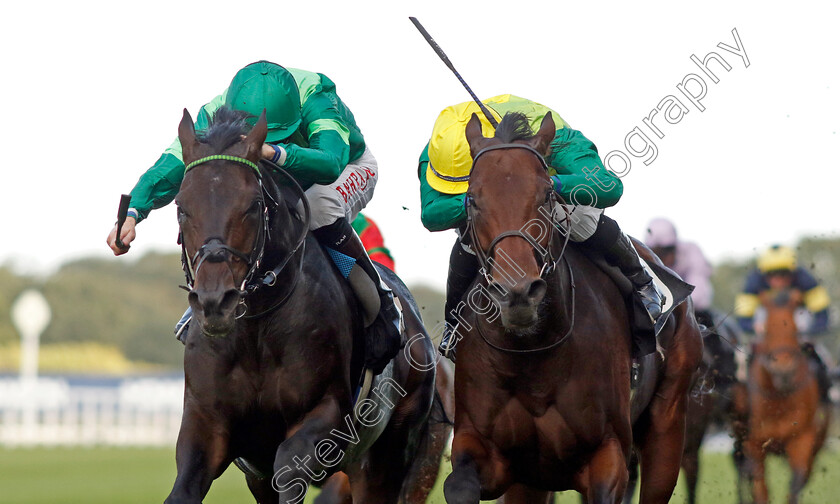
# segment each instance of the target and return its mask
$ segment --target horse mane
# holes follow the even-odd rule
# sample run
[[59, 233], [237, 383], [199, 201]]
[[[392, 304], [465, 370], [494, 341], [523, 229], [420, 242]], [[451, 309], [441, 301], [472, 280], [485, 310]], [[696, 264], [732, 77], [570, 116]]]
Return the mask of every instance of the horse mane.
[[495, 138], [500, 140], [505, 143], [511, 143], [518, 140], [529, 140], [535, 136], [530, 126], [530, 122], [525, 114], [518, 112], [508, 112], [502, 119], [495, 131]]
[[206, 130], [197, 133], [197, 141], [207, 144], [217, 152], [222, 152], [234, 144], [241, 141], [241, 136], [246, 134], [251, 130], [252, 126], [245, 121], [251, 116], [246, 112], [233, 110], [225, 105], [217, 110], [211, 119]]

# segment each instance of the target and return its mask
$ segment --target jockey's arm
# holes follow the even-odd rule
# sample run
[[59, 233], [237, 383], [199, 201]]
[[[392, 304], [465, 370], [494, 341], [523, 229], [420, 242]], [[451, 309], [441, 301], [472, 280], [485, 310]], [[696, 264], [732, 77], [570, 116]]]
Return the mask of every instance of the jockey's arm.
[[816, 278], [803, 268], [799, 267], [794, 272], [793, 286], [802, 291], [803, 297], [803, 304], [808, 311], [812, 314], [812, 321], [807, 333], [814, 335], [824, 333], [828, 331], [829, 319], [828, 312], [830, 304], [830, 298], [826, 289], [820, 284]]
[[293, 144], [278, 143], [277, 145], [286, 150], [286, 160], [281, 166], [290, 172], [305, 189], [314, 184], [327, 185], [335, 181], [349, 162], [349, 154], [350, 150], [347, 134], [332, 129], [316, 131], [309, 139], [309, 148]]
[[765, 287], [761, 273], [756, 269], [751, 272], [747, 277], [745, 281], [745, 286], [742, 292], [737, 295], [735, 300], [734, 313], [742, 331], [751, 334], [755, 332], [754, 323], [754, 316], [756, 311], [760, 304], [758, 295]]
[[623, 194], [623, 185], [621, 180], [605, 168], [598, 154], [596, 146], [580, 132], [569, 127], [558, 129], [551, 144], [550, 153], [545, 161], [557, 171], [556, 179], [561, 183], [560, 194], [569, 204], [579, 204], [604, 208], [615, 205]]
[[430, 231], [441, 231], [459, 227], [466, 219], [466, 211], [464, 207], [464, 194], [446, 194], [438, 192], [429, 185], [426, 177], [426, 173], [429, 160], [427, 143], [420, 157], [418, 171], [418, 175], [420, 182], [421, 220], [424, 226]]
[[[351, 119], [352, 115], [335, 93], [334, 85], [325, 76], [305, 72], [304, 84], [302, 89], [301, 122], [298, 132], [304, 136], [293, 135], [290, 141], [276, 143], [287, 152], [282, 167], [290, 172], [303, 187], [307, 188], [313, 184], [326, 185], [333, 183], [351, 160], [351, 128], [346, 121]], [[363, 153], [355, 152], [356, 158]]]

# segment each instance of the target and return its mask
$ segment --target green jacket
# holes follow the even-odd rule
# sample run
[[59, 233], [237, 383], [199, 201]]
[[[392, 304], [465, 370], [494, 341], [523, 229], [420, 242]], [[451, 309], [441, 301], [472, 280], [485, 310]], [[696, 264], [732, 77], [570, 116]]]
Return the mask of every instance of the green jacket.
[[[597, 147], [579, 131], [573, 129], [557, 114], [546, 107], [512, 95], [507, 103], [492, 103], [492, 108], [502, 116], [508, 111], [517, 111], [527, 114], [533, 128], [537, 127], [549, 110], [558, 128], [545, 161], [549, 166], [549, 175], [561, 184], [560, 194], [567, 202], [581, 204], [593, 204], [600, 209], [616, 205], [623, 192], [622, 181], [605, 168], [597, 152]], [[429, 231], [440, 231], [458, 227], [466, 221], [464, 194], [445, 194], [437, 191], [430, 186], [426, 178], [427, 167], [429, 160], [428, 142], [420, 155], [418, 173], [420, 182], [421, 218], [423, 224]], [[591, 195], [595, 195], [596, 201], [591, 201]], [[581, 185], [587, 189], [581, 190]]]
[[[360, 157], [365, 149], [365, 142], [352, 114], [336, 93], [335, 84], [323, 74], [288, 68], [298, 85], [301, 99], [301, 125], [288, 144], [278, 144], [286, 149], [287, 157], [283, 168], [289, 171], [305, 189], [314, 184], [326, 185], [335, 181], [348, 163]], [[177, 194], [184, 176], [185, 167], [183, 162], [180, 141], [176, 138], [154, 165], [143, 174], [131, 192], [131, 205], [138, 213], [138, 221], [146, 218], [151, 210], [163, 207], [171, 202]], [[212, 116], [225, 102], [226, 91], [203, 106], [199, 112], [195, 125], [197, 132], [206, 129]]]

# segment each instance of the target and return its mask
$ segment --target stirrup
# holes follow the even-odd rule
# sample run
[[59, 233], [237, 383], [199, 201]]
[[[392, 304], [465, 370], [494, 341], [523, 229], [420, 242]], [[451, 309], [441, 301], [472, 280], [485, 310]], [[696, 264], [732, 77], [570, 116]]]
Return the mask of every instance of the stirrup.
[[[662, 314], [662, 309], [666, 302], [666, 296], [660, 290], [652, 278], [648, 283], [636, 289], [637, 296], [639, 296], [652, 323], [655, 324], [657, 320]], [[654, 298], [658, 299], [658, 304], [654, 299]]]
[[457, 341], [456, 336], [459, 323], [457, 323], [453, 326], [446, 322], [444, 322], [444, 333], [440, 343], [438, 346], [438, 350], [441, 355], [448, 359], [454, 364], [456, 361], [456, 353]]

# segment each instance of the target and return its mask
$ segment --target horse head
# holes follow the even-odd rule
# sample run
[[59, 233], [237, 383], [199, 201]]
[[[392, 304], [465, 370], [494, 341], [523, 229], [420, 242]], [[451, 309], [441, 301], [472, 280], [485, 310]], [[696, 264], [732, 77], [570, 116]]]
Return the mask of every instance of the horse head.
[[[466, 128], [466, 135], [471, 151], [473, 162], [466, 202], [473, 247], [476, 251], [491, 293], [500, 307], [502, 323], [506, 329], [515, 332], [526, 331], [534, 326], [538, 319], [538, 307], [546, 295], [547, 283], [541, 276], [545, 269], [552, 232], [540, 232], [535, 238], [532, 229], [548, 230], [553, 228], [550, 217], [554, 200], [553, 185], [548, 175], [544, 158], [555, 133], [555, 125], [550, 113], [546, 115], [537, 134], [533, 134], [526, 115], [509, 112], [500, 123], [493, 138], [483, 137], [479, 118], [474, 113]], [[549, 205], [548, 213], [540, 210]]]
[[267, 132], [265, 112], [251, 130], [242, 114], [222, 107], [216, 114], [207, 130], [197, 137], [191, 116], [186, 109], [179, 127], [179, 135], [186, 171], [176, 199], [178, 218], [190, 290], [188, 298], [195, 318], [205, 335], [216, 337], [225, 336], [232, 331], [245, 283], [258, 266], [266, 235], [266, 206], [258, 164]]
[[788, 289], [779, 291], [765, 291], [758, 297], [766, 312], [766, 318], [764, 326], [764, 334], [757, 347], [756, 351], [763, 367], [770, 376], [773, 386], [779, 393], [788, 394], [794, 391], [799, 381], [799, 370], [807, 364], [801, 350], [795, 319], [795, 310], [801, 305], [803, 297], [801, 291]]

